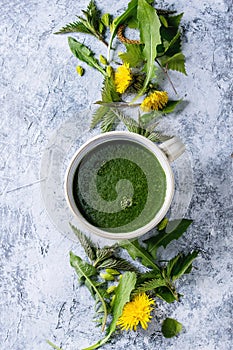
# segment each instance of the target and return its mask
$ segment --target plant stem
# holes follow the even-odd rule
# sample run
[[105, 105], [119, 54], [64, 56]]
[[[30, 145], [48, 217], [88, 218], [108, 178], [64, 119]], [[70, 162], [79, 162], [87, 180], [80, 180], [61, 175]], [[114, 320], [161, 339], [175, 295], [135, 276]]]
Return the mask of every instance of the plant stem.
[[170, 83], [176, 95], [178, 95], [178, 94], [172, 81], [170, 78], [170, 76], [169, 76], [167, 68], [164, 68], [156, 58], [155, 60], [156, 62], [166, 75], [168, 79], [168, 80]]
[[56, 350], [62, 350], [62, 349], [51, 342], [52, 341], [46, 340], [47, 344], [54, 348]]

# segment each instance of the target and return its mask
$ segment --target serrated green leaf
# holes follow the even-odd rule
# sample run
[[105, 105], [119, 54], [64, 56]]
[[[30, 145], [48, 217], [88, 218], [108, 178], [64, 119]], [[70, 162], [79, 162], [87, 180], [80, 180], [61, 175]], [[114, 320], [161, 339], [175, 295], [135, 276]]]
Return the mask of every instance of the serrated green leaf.
[[193, 251], [195, 252], [190, 253], [185, 256], [184, 254], [179, 254], [179, 257], [175, 262], [169, 272], [170, 272], [170, 276], [173, 281], [174, 281], [179, 278], [184, 274], [188, 272], [190, 272], [190, 267], [192, 264], [193, 260], [197, 257], [199, 252], [197, 251]]
[[109, 110], [105, 116], [103, 117], [101, 125], [101, 129], [103, 133], [108, 132], [114, 129], [114, 127], [117, 123], [117, 117], [115, 113], [114, 113], [112, 109], [109, 109]]
[[85, 24], [79, 21], [77, 21], [68, 24], [60, 29], [59, 31], [54, 33], [55, 34], [64, 34], [77, 32], [82, 33], [88, 34], [92, 34], [92, 33], [89, 28], [87, 28]]
[[119, 243], [120, 248], [121, 247], [127, 250], [127, 251], [132, 258], [132, 259], [136, 260], [137, 258], [141, 260], [141, 263], [145, 266], [154, 270], [160, 273], [160, 268], [155, 264], [151, 255], [139, 244], [138, 240], [131, 241], [127, 240], [124, 240]]
[[176, 320], [172, 318], [167, 318], [163, 321], [162, 326], [162, 334], [167, 338], [171, 338], [175, 336], [179, 333], [181, 332], [182, 328], [182, 324]]
[[109, 110], [109, 107], [101, 106], [93, 113], [90, 127], [92, 129], [102, 120]]
[[141, 293], [154, 290], [155, 289], [162, 286], [166, 286], [166, 281], [162, 278], [155, 278], [151, 280], [145, 282], [139, 286], [137, 288], [134, 292], [135, 293]]
[[121, 270], [128, 271], [137, 272], [137, 269], [126, 260], [122, 258], [116, 257], [114, 255], [114, 257], [104, 260], [98, 267], [99, 269], [108, 268], [113, 268]]
[[117, 102], [121, 101], [120, 95], [119, 94], [116, 90], [115, 84], [113, 78], [111, 77], [106, 77], [104, 80], [104, 84], [102, 90], [102, 101], [105, 102]]
[[160, 60], [162, 65], [167, 67], [169, 69], [178, 71], [186, 75], [187, 75], [185, 65], [185, 58], [184, 54], [180, 52], [181, 53], [178, 53], [169, 58], [165, 57]]
[[92, 241], [79, 230], [74, 226], [71, 223], [70, 225], [73, 231], [79, 240], [79, 241], [88, 257], [92, 260], [95, 260], [96, 256], [96, 248]]
[[143, 50], [142, 45], [132, 44], [125, 44], [127, 51], [123, 53], [120, 53], [119, 56], [124, 63], [128, 63], [130, 67], [136, 67], [141, 66], [144, 60], [144, 56], [142, 52]]
[[141, 96], [145, 91], [148, 85], [154, 74], [154, 61], [156, 57], [157, 53], [156, 47], [161, 43], [160, 29], [161, 25], [160, 21], [155, 9], [150, 5], [148, 4], [146, 0], [138, 0], [137, 15], [139, 25], [140, 33], [140, 40], [144, 45], [143, 54], [146, 61], [145, 67], [146, 71], [146, 77], [144, 82], [143, 87], [139, 93]]
[[73, 55], [82, 61], [86, 63], [90, 66], [96, 69], [102, 73], [105, 77], [107, 75], [105, 71], [100, 64], [98, 60], [94, 57], [94, 53], [86, 46], [75, 39], [71, 37], [68, 37], [68, 40], [69, 46]]
[[187, 219], [183, 219], [181, 220], [176, 220], [170, 221], [164, 230], [160, 231], [157, 235], [150, 238], [144, 241], [147, 245], [147, 249], [154, 259], [156, 259], [157, 249], [161, 246], [166, 247], [172, 240], [177, 239], [182, 236], [182, 235], [188, 228], [191, 224], [192, 220]]

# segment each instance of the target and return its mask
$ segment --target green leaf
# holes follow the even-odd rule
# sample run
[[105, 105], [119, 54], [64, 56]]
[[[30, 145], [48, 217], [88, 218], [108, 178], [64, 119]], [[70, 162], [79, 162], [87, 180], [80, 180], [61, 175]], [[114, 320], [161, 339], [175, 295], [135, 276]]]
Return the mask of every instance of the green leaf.
[[177, 291], [174, 291], [165, 286], [164, 287], [160, 287], [156, 289], [156, 296], [157, 296], [161, 299], [167, 302], [168, 303], [173, 303], [173, 302], [178, 300], [179, 296], [180, 295], [175, 292]]
[[165, 55], [171, 57], [180, 52], [181, 50], [181, 35], [179, 31], [177, 33], [170, 42], [167, 46], [164, 52], [162, 53]]
[[79, 241], [88, 257], [93, 261], [96, 257], [96, 248], [92, 241], [79, 230], [74, 226], [71, 223], [70, 225], [73, 231], [79, 240]]
[[143, 51], [144, 57], [146, 60], [145, 69], [146, 67], [146, 76], [142, 90], [138, 93], [141, 95], [146, 91], [147, 86], [154, 74], [154, 61], [156, 57], [157, 53], [156, 47], [161, 43], [160, 30], [161, 24], [158, 16], [154, 8], [148, 4], [146, 0], [138, 0], [137, 16], [139, 25], [140, 33], [140, 38], [141, 42], [145, 45]]
[[122, 258], [116, 257], [115, 256], [111, 258], [105, 260], [99, 265], [98, 266], [99, 269], [108, 268], [112, 268], [126, 271], [130, 271], [137, 272], [137, 269], [126, 260]]
[[68, 24], [60, 29], [59, 31], [54, 33], [55, 34], [64, 34], [77, 32], [89, 34], [93, 34], [92, 33], [89, 28], [87, 28], [85, 24], [79, 21], [77, 21]]
[[144, 57], [142, 53], [142, 45], [132, 44], [125, 44], [127, 50], [128, 51], [124, 53], [120, 53], [119, 56], [124, 63], [128, 63], [130, 67], [136, 67], [141, 66], [144, 60]]
[[166, 247], [172, 240], [177, 239], [182, 236], [182, 235], [192, 223], [192, 220], [187, 219], [184, 219], [180, 220], [174, 220], [168, 223], [168, 224], [164, 230], [160, 231], [157, 235], [150, 238], [144, 241], [147, 245], [147, 249], [154, 259], [156, 259], [156, 257], [157, 249], [161, 246]]
[[79, 42], [75, 39], [71, 37], [68, 37], [68, 40], [69, 46], [74, 56], [88, 64], [90, 66], [96, 69], [102, 73], [105, 77], [107, 75], [105, 71], [102, 67], [99, 62], [95, 57], [94, 59], [94, 54], [88, 47], [83, 44]]
[[169, 69], [178, 71], [186, 75], [187, 75], [185, 65], [185, 58], [184, 54], [180, 52], [176, 54], [171, 57], [167, 58], [167, 57], [160, 59], [162, 65], [167, 67]]
[[143, 284], [136, 288], [135, 293], [141, 293], [153, 290], [156, 288], [163, 286], [166, 286], [166, 281], [162, 278], [154, 278], [154, 279], [144, 282]]
[[109, 110], [109, 107], [101, 106], [93, 113], [90, 127], [92, 129], [102, 120]]
[[115, 291], [115, 297], [112, 309], [112, 314], [113, 316], [112, 321], [110, 325], [107, 330], [106, 336], [101, 340], [100, 340], [95, 344], [87, 348], [83, 349], [84, 350], [92, 350], [97, 348], [101, 346], [107, 342], [116, 329], [118, 319], [122, 315], [123, 309], [125, 304], [130, 301], [130, 295], [135, 286], [136, 282], [136, 274], [133, 272], [125, 272], [127, 273], [123, 274], [121, 279]]
[[88, 6], [86, 11], [82, 11], [86, 17], [88, 22], [90, 25], [90, 26], [94, 28], [97, 33], [99, 30], [99, 25], [101, 20], [100, 17], [100, 11], [98, 10], [96, 5], [94, 1], [92, 0], [91, 0]]
[[131, 17], [134, 17], [136, 14], [138, 0], [131, 0], [128, 4], [128, 6], [126, 10], [123, 14], [113, 20], [111, 27], [111, 36], [109, 41], [108, 50], [107, 60], [109, 61], [110, 59], [110, 51], [112, 47], [113, 40], [115, 37], [116, 36], [118, 27]]
[[186, 256], [183, 254], [182, 253], [178, 255], [179, 256], [174, 258], [175, 262], [174, 262], [172, 267], [169, 266], [169, 271], [168, 271], [170, 275], [169, 277], [174, 281], [182, 276], [183, 274], [191, 272], [190, 271], [190, 266], [192, 266], [192, 264], [193, 260], [197, 257], [199, 252], [198, 251], [194, 251], [194, 252], [187, 254]]
[[167, 23], [168, 21], [169, 26], [177, 28], [179, 27], [180, 23], [184, 13], [180, 13], [180, 14], [173, 16], [169, 16], [167, 19]]
[[104, 299], [99, 291], [95, 281], [94, 281], [90, 278], [97, 275], [97, 271], [95, 267], [85, 262], [78, 256], [77, 256], [71, 252], [70, 253], [70, 263], [71, 265], [75, 270], [79, 278], [80, 279], [84, 278], [85, 279], [85, 283], [92, 295], [95, 294], [99, 301], [102, 303], [103, 309], [104, 314], [102, 322], [102, 331], [104, 328], [106, 323], [107, 317], [107, 306]]
[[114, 129], [115, 124], [116, 126], [117, 121], [117, 117], [113, 110], [114, 109], [109, 109], [109, 110], [105, 116], [103, 117], [101, 127], [102, 132], [108, 132]]
[[119, 94], [116, 90], [115, 84], [113, 78], [111, 77], [106, 77], [104, 80], [104, 84], [102, 90], [102, 101], [105, 102], [117, 102], [121, 101], [120, 95]]
[[160, 273], [160, 269], [154, 262], [151, 255], [139, 244], [138, 240], [131, 241], [127, 240], [124, 240], [119, 243], [119, 246], [123, 248], [124, 249], [126, 249], [130, 256], [135, 260], [138, 258], [140, 259], [142, 264], [147, 267], [152, 269]]
[[181, 332], [182, 328], [182, 324], [176, 320], [172, 318], [167, 318], [163, 321], [162, 326], [162, 334], [167, 338], [171, 338], [175, 336], [179, 333]]

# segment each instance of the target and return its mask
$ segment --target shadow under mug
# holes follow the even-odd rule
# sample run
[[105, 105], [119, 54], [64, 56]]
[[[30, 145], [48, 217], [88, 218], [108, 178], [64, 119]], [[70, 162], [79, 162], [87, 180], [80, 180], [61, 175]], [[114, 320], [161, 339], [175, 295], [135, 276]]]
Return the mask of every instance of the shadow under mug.
[[[113, 131], [93, 137], [80, 147], [74, 155], [67, 169], [65, 177], [65, 196], [68, 204], [73, 214], [79, 222], [80, 229], [104, 238], [116, 240], [127, 239], [132, 239], [143, 235], [153, 228], [163, 219], [170, 207], [174, 193], [174, 178], [170, 163], [181, 155], [184, 151], [185, 147], [178, 137], [174, 137], [164, 142], [158, 146], [143, 136], [138, 134], [126, 131]], [[74, 196], [74, 178], [77, 170], [85, 156], [96, 149], [99, 146], [107, 144], [112, 141], [119, 142], [130, 142], [141, 146], [153, 154], [156, 158], [164, 171], [166, 180], [166, 190], [162, 206], [151, 220], [141, 227], [132, 230], [132, 231], [123, 232], [119, 226], [119, 232], [113, 232], [105, 228], [95, 226], [88, 221], [81, 212], [76, 203]]]

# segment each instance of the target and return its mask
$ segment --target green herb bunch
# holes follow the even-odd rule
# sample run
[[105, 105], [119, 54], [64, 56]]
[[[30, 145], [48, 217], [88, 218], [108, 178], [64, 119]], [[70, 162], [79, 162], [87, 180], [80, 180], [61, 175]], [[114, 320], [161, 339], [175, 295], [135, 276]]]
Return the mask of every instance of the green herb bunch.
[[[181, 35], [180, 24], [183, 14], [177, 14], [173, 11], [163, 10], [154, 8], [151, 0], [130, 0], [127, 8], [120, 16], [115, 18], [110, 13], [101, 14], [94, 1], [91, 0], [86, 10], [82, 10], [84, 16], [78, 16], [76, 22], [70, 23], [59, 30], [56, 34], [77, 33], [82, 33], [93, 36], [103, 44], [103, 48], [106, 48], [106, 53], [97, 58], [91, 48], [78, 41], [72, 37], [68, 37], [69, 46], [74, 56], [91, 67], [99, 71], [103, 76], [102, 100], [96, 102], [99, 106], [94, 113], [91, 124], [92, 129], [101, 122], [101, 128], [103, 132], [113, 130], [120, 121], [129, 121], [126, 125], [129, 129], [137, 123], [137, 129], [133, 128], [135, 132], [143, 133], [147, 135], [151, 135], [151, 122], [159, 116], [173, 112], [180, 100], [170, 100], [167, 93], [160, 89], [157, 72], [160, 68], [167, 78], [176, 94], [176, 90], [169, 76], [168, 71], [173, 70], [186, 74], [184, 55], [181, 50]], [[138, 122], [129, 119], [119, 108], [132, 107], [138, 107]], [[126, 37], [126, 31], [131, 29], [139, 31], [140, 40], [132, 40]], [[120, 41], [124, 46], [124, 52], [116, 52]], [[76, 70], [80, 75], [84, 75], [84, 69], [79, 65]], [[139, 97], [144, 97], [143, 103], [135, 103]], [[126, 102], [125, 98], [132, 95], [132, 100]], [[159, 137], [155, 140], [160, 141]], [[150, 130], [147, 129], [150, 124]]]
[[[176, 280], [186, 274], [191, 272], [194, 259], [198, 256], [198, 251], [193, 251], [187, 254], [180, 253], [168, 261], [159, 262], [157, 258], [157, 252], [158, 248], [162, 247], [166, 248], [168, 244], [182, 236], [192, 222], [192, 220], [184, 219], [178, 221], [176, 220], [170, 222], [165, 218], [157, 227], [157, 234], [141, 242], [137, 240], [132, 241], [126, 240], [121, 241], [113, 246], [101, 248], [95, 245], [92, 241], [76, 228], [71, 225], [73, 230], [80, 242], [90, 262], [70, 252], [70, 263], [77, 273], [79, 281], [89, 290], [95, 301], [96, 322], [100, 325], [102, 330], [105, 334], [102, 339], [95, 344], [82, 350], [89, 350], [98, 348], [105, 344], [119, 327], [119, 320], [123, 313], [125, 306], [134, 300], [135, 296], [145, 295], [150, 302], [159, 298], [168, 303], [179, 301], [182, 296], [177, 290], [175, 284]], [[168, 338], [175, 336], [182, 330], [182, 324], [176, 320], [171, 318], [166, 318], [162, 324], [161, 330], [163, 335]], [[121, 254], [122, 250], [128, 251], [128, 259], [122, 259]], [[135, 267], [133, 260], [137, 260], [139, 267]], [[48, 341], [49, 344], [56, 349], [60, 349], [52, 343]], [[142, 267], [144, 271], [140, 271]]]

